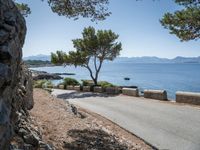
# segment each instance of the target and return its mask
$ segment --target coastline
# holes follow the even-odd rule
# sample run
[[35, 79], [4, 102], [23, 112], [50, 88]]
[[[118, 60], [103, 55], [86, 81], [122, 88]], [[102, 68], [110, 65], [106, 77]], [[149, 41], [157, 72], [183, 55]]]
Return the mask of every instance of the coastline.
[[[117, 64], [113, 63], [108, 63], [103, 66], [102, 71], [98, 79], [102, 81], [107, 81], [116, 85], [123, 86], [136, 86], [141, 90], [139, 91], [144, 91], [145, 89], [149, 89], [166, 90], [168, 94], [169, 99], [175, 100], [175, 95], [176, 91], [183, 91], [200, 92], [200, 77], [199, 79], [200, 71], [200, 64], [127, 64], [121, 63]], [[89, 72], [83, 68], [78, 67], [78, 68], [68, 66], [70, 67], [63, 68], [63, 66], [57, 66], [53, 67], [45, 67], [33, 68], [34, 70], [45, 71], [50, 73], [67, 72], [71, 72], [77, 74], [73, 76], [62, 75], [62, 77], [71, 77], [77, 79], [78, 81], [85, 80], [90, 80]], [[123, 77], [129, 77], [130, 79], [129, 81], [125, 81]], [[58, 84], [62, 81], [54, 80], [53, 83]]]

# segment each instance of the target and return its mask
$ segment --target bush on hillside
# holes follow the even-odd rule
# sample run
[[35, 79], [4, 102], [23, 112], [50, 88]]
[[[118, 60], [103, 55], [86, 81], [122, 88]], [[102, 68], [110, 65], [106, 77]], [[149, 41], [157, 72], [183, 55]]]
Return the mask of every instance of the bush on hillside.
[[[108, 87], [112, 87], [116, 86], [114, 85], [113, 84], [106, 81], [100, 81], [99, 83], [98, 81], [98, 86], [100, 86], [104, 88]], [[91, 80], [82, 80], [82, 85], [85, 86], [94, 86], [94, 82]]]
[[75, 85], [80, 85], [80, 84], [76, 79], [72, 78], [64, 78], [63, 84], [62, 82], [61, 85], [64, 85], [65, 89], [67, 89], [65, 88], [69, 85], [77, 86]]
[[53, 86], [54, 86], [52, 82], [48, 80], [49, 81], [47, 81], [43, 84], [43, 88], [53, 88]]
[[53, 88], [53, 85], [51, 81], [45, 80], [36, 80], [38, 81], [34, 81], [34, 86], [33, 84], [34, 88]]
[[95, 83], [91, 80], [80, 80], [82, 81], [82, 85], [85, 86], [93, 86], [94, 84]]
[[113, 85], [113, 84], [106, 81], [102, 81], [98, 82], [98, 85], [104, 88], [109, 87], [114, 87], [116, 85]]

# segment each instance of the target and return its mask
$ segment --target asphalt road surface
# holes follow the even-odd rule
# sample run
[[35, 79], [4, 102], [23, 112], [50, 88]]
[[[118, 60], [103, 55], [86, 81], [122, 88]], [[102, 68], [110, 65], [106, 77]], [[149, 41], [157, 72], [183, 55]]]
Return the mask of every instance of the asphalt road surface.
[[125, 96], [122, 95], [118, 96], [110, 96], [101, 94], [85, 93], [79, 93], [74, 91], [60, 90], [54, 90], [52, 94], [60, 98], [66, 99], [71, 103], [94, 112], [103, 116], [114, 122], [120, 126], [131, 132], [144, 140], [159, 149], [182, 150], [200, 150], [200, 107], [196, 107], [185, 105], [163, 102], [155, 100], [140, 98]]

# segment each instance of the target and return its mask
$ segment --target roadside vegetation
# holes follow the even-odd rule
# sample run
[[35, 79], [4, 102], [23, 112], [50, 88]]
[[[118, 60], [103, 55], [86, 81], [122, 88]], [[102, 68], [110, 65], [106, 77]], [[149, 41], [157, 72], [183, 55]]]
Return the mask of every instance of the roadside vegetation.
[[62, 83], [58, 84], [60, 85], [64, 85], [64, 89], [68, 88], [66, 87], [69, 86], [76, 86], [81, 84], [75, 79], [73, 78], [64, 78]]
[[67, 86], [91, 86], [91, 87], [95, 86], [99, 86], [103, 88], [111, 87], [115, 87], [117, 86], [109, 82], [105, 81], [99, 81], [97, 85], [94, 85], [94, 84], [93, 80], [81, 80], [81, 82], [80, 82], [77, 80], [73, 78], [64, 78], [62, 82], [57, 85], [54, 85], [51, 80], [38, 80], [34, 81], [34, 88], [50, 88], [59, 87], [59, 85], [63, 85], [65, 90], [66, 88], [67, 90]]
[[100, 81], [99, 83], [98, 81], [98, 86], [100, 86], [104, 88], [110, 87], [114, 87], [117, 86], [113, 84], [106, 81]]
[[34, 81], [33, 87], [36, 88], [53, 88], [54, 85], [53, 84], [50, 80], [36, 80], [38, 81]]
[[[97, 86], [100, 86], [104, 88], [108, 87], [112, 87], [116, 86], [114, 85], [113, 84], [106, 81], [99, 81], [97, 84]], [[94, 82], [91, 80], [82, 80], [82, 85], [85, 86], [94, 86]]]

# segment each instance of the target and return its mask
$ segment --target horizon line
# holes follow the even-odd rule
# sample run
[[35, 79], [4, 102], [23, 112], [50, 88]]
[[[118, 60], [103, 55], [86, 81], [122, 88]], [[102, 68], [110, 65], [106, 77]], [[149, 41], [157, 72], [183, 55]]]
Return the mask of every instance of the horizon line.
[[[174, 59], [178, 57], [189, 58], [196, 58], [200, 57], [200, 55], [198, 56], [185, 56], [177, 55], [179, 56], [172, 57], [168, 58], [170, 57], [166, 57], [152, 56], [129, 56], [131, 57], [127, 56], [119, 56], [116, 58], [137, 58], [150, 57], [154, 57], [162, 59]], [[46, 54], [37, 54], [35, 55], [24, 56], [21, 58], [32, 57], [36, 57], [41, 55], [42, 56], [52, 56], [49, 54], [50, 55]]]

